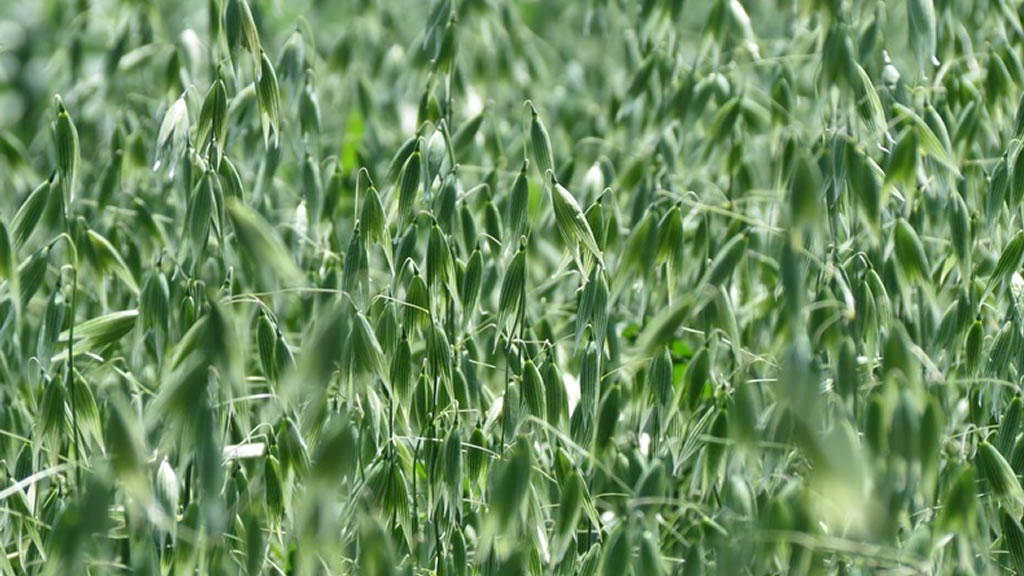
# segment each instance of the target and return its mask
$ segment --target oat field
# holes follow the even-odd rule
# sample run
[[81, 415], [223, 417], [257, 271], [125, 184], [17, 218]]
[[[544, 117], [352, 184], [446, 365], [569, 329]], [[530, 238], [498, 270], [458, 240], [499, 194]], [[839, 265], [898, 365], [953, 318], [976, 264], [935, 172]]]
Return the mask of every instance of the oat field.
[[539, 576], [1024, 574], [1024, 54], [1024, 1], [1005, 0], [0, 0], [0, 574]]

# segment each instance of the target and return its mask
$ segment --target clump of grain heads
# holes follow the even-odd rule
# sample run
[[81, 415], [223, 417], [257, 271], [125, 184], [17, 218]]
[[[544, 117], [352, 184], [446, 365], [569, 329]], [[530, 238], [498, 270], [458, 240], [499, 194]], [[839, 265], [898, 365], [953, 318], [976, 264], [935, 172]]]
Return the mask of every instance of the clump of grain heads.
[[1024, 571], [1023, 491], [1024, 183], [1024, 65], [1015, 46], [1024, 33], [1015, 4], [912, 0], [906, 3], [793, 2], [780, 11], [742, 0], [571, 3], [422, 1], [274, 3], [263, 0], [183, 0], [153, 9], [137, 3], [66, 3], [64, 10], [14, 11], [5, 23], [0, 151], [0, 531], [2, 574], [108, 573], [385, 574], [980, 574]]

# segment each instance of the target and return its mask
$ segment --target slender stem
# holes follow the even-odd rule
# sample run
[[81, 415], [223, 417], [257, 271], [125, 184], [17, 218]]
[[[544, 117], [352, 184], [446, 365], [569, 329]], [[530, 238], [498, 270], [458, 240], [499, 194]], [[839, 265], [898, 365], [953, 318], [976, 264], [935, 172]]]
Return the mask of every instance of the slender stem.
[[66, 362], [66, 380], [65, 389], [71, 393], [72, 428], [73, 442], [75, 455], [74, 459], [76, 486], [81, 487], [81, 441], [77, 417], [78, 409], [73, 386], [75, 385], [73, 360], [74, 356], [74, 332], [77, 298], [77, 263], [78, 259], [77, 250], [71, 233], [69, 216], [70, 204], [63, 204], [63, 219], [64, 227], [71, 254], [72, 288], [68, 343], [68, 354]]

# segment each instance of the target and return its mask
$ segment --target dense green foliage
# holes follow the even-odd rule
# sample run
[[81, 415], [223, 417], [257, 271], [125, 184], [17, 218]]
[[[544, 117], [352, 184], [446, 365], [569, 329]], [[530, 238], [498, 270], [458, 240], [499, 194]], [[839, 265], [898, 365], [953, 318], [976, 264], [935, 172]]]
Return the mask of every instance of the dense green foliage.
[[552, 2], [540, 0], [0, 0], [0, 574], [658, 575], [663, 574], [1024, 574], [1024, 440], [1019, 389], [1024, 379], [1024, 32], [1018, 0], [599, 0]]

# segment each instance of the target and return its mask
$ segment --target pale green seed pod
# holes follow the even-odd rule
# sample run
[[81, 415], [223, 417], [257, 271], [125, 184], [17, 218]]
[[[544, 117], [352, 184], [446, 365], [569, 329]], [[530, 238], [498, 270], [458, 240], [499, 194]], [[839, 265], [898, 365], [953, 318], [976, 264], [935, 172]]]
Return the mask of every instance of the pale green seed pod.
[[877, 91], [869, 75], [859, 63], [853, 62], [853, 68], [854, 76], [853, 80], [857, 110], [860, 117], [875, 134], [885, 132], [887, 125], [885, 111]]
[[[989, 353], [986, 368], [986, 372], [994, 377], [1001, 377], [1008, 369], [1015, 354], [1019, 353], [1020, 334], [1012, 322], [1008, 321], [1001, 328], [993, 340]], [[1005, 453], [1004, 446], [999, 447]]]
[[863, 215], [873, 230], [877, 231], [881, 220], [882, 200], [882, 182], [872, 162], [866, 155], [863, 149], [857, 146], [851, 139], [846, 147], [845, 161], [846, 167], [846, 188], [854, 193], [854, 199], [858, 204]]
[[477, 136], [483, 123], [485, 118], [486, 110], [482, 110], [477, 114], [468, 120], [456, 130], [452, 137], [453, 147], [457, 158], [462, 158], [470, 153], [475, 145]]
[[456, 362], [453, 368], [452, 375], [452, 390], [457, 406], [460, 410], [467, 409], [474, 407], [473, 403], [473, 399], [469, 388], [469, 384], [463, 371]]
[[444, 444], [442, 473], [444, 484], [448, 491], [449, 505], [461, 511], [461, 499], [463, 476], [462, 444], [458, 426], [451, 426]]
[[397, 195], [399, 222], [406, 227], [411, 220], [416, 203], [421, 182], [421, 175], [422, 159], [417, 147], [404, 164], [399, 179], [398, 191]]
[[18, 267], [18, 271], [21, 294], [20, 303], [22, 310], [26, 307], [43, 283], [46, 274], [51, 248], [48, 246], [37, 251]]
[[477, 303], [479, 296], [481, 287], [483, 268], [483, 258], [478, 246], [476, 247], [468, 260], [462, 279], [462, 284], [461, 297], [464, 313], [467, 319], [471, 318], [475, 312]]
[[716, 483], [722, 472], [722, 466], [726, 455], [728, 434], [728, 412], [725, 410], [720, 410], [712, 424], [710, 431], [710, 437], [715, 440], [707, 442], [705, 450], [705, 459], [704, 461], [706, 478]]
[[837, 391], [841, 397], [848, 401], [852, 400], [858, 392], [860, 379], [857, 365], [856, 352], [853, 342], [850, 338], [845, 338], [841, 344], [838, 356], [836, 371], [836, 378], [835, 382]]
[[639, 558], [637, 574], [642, 574], [652, 576], [664, 576], [665, 572], [664, 564], [662, 560], [657, 539], [649, 530], [645, 530], [641, 535], [639, 549]]
[[575, 544], [575, 532], [582, 511], [585, 487], [582, 478], [575, 469], [566, 476], [561, 485], [559, 504], [555, 524], [555, 528], [552, 540], [552, 557], [555, 562], [560, 561], [570, 546]]
[[580, 563], [579, 576], [596, 576], [602, 559], [602, 546], [601, 542], [595, 542], [583, 557]]
[[359, 452], [359, 438], [357, 429], [346, 415], [332, 417], [321, 436], [316, 449], [313, 464], [312, 473], [315, 478], [328, 483], [336, 483], [347, 477], [351, 477], [356, 468]]
[[206, 172], [193, 190], [189, 205], [187, 225], [187, 238], [194, 257], [198, 259], [206, 247], [215, 206], [212, 180], [214, 176], [212, 172]]
[[275, 353], [275, 360], [277, 367], [279, 378], [284, 376], [294, 367], [295, 363], [294, 356], [290, 347], [285, 340], [279, 326], [277, 332], [277, 341]]
[[465, 539], [461, 528], [454, 526], [450, 538], [450, 552], [453, 568], [453, 576], [466, 576], [468, 570], [467, 557], [467, 549]]
[[720, 286], [726, 281], [736, 268], [747, 252], [748, 237], [745, 232], [734, 236], [720, 249], [711, 263], [707, 276], [707, 283], [712, 286]]
[[602, 453], [612, 442], [617, 427], [618, 421], [623, 411], [621, 395], [619, 387], [616, 385], [611, 387], [603, 399], [600, 406], [597, 424], [597, 431], [595, 441], [595, 445], [598, 453]]
[[424, 185], [424, 189], [428, 191], [436, 178], [440, 177], [443, 164], [446, 159], [446, 146], [444, 134], [446, 130], [445, 125], [445, 120], [442, 119], [426, 144], [425, 157], [426, 168]]
[[357, 312], [352, 322], [348, 348], [351, 352], [349, 365], [353, 375], [373, 375], [383, 380], [387, 375], [383, 350], [366, 316], [361, 312]]
[[272, 320], [261, 309], [257, 323], [257, 346], [260, 360], [264, 375], [268, 382], [277, 382], [279, 377], [276, 356], [277, 340], [276, 329]]
[[390, 245], [390, 234], [387, 224], [387, 218], [381, 201], [377, 191], [374, 187], [370, 185], [363, 200], [359, 221], [364, 241], [367, 245], [374, 243], [384, 246]]
[[[269, 149], [270, 134], [273, 134], [274, 149], [278, 147], [280, 132], [279, 124], [280, 120], [280, 94], [278, 80], [273, 66], [265, 53], [258, 51], [261, 70], [256, 86], [257, 101], [260, 109], [260, 118], [265, 145]], [[243, 1], [243, 6], [247, 4]]]
[[65, 207], [69, 206], [74, 199], [80, 158], [79, 139], [77, 130], [66, 109], [59, 95], [55, 99], [57, 116], [55, 126], [56, 159], [64, 194]]
[[674, 397], [674, 383], [673, 364], [669, 351], [666, 346], [662, 351], [654, 356], [648, 364], [647, 376], [648, 388], [651, 395], [662, 410], [667, 407]]
[[404, 307], [404, 316], [403, 323], [410, 330], [420, 330], [426, 327], [430, 322], [430, 312], [431, 308], [429, 291], [425, 282], [416, 269], [406, 291], [406, 303]]
[[597, 245], [603, 253], [606, 247], [607, 233], [609, 227], [605, 219], [605, 211], [602, 205], [603, 200], [603, 195], [589, 206], [584, 215], [594, 235]]
[[892, 305], [886, 288], [876, 270], [872, 268], [866, 273], [865, 278], [871, 293], [874, 297], [877, 320], [877, 325], [882, 326], [888, 326], [891, 320], [892, 310]]
[[293, 87], [297, 85], [298, 80], [305, 70], [305, 45], [303, 37], [299, 30], [295, 30], [289, 36], [278, 56], [277, 68], [281, 71], [281, 78], [290, 81]]
[[930, 398], [921, 419], [920, 430], [921, 445], [920, 450], [920, 466], [926, 483], [926, 493], [931, 493], [937, 467], [941, 447], [944, 424], [941, 406], [934, 398]]
[[240, 0], [227, 0], [224, 13], [224, 27], [225, 37], [229, 51], [234, 55], [241, 46], [243, 37], [241, 7]]
[[510, 262], [505, 272], [499, 296], [498, 317], [498, 323], [499, 330], [511, 330], [509, 320], [515, 323], [524, 304], [526, 292], [526, 253], [525, 244], [521, 244], [517, 253]]
[[659, 501], [664, 498], [666, 489], [666, 473], [664, 463], [660, 460], [656, 459], [644, 473], [642, 477], [638, 480], [635, 492], [637, 498], [644, 501], [649, 501], [646, 505], [647, 510], [656, 511], [661, 505]]
[[279, 430], [277, 440], [282, 466], [282, 471], [285, 475], [290, 471], [300, 478], [304, 477], [309, 472], [310, 462], [308, 450], [305, 440], [302, 436], [297, 424], [292, 418], [286, 418], [283, 428]]
[[1011, 468], [1018, 477], [1024, 476], [1024, 435], [1020, 435], [1016, 440], [1013, 447], [1009, 461], [1011, 465]]
[[900, 456], [907, 462], [919, 461], [921, 444], [920, 439], [920, 431], [921, 411], [915, 398], [906, 387], [900, 391], [899, 400], [892, 416], [889, 444], [894, 454]]
[[1005, 511], [1001, 511], [1000, 516], [1000, 523], [1003, 539], [1009, 552], [1010, 562], [1017, 574], [1024, 574], [1024, 528], [1018, 518], [1009, 514]]
[[546, 394], [542, 377], [538, 369], [531, 359], [527, 359], [523, 366], [522, 375], [522, 396], [530, 415], [540, 419], [544, 419], [547, 413], [546, 400]]
[[526, 176], [527, 172], [528, 162], [524, 160], [521, 168], [514, 180], [508, 196], [505, 212], [505, 233], [504, 242], [507, 247], [511, 247], [522, 236], [526, 235], [529, 203], [529, 184]]
[[593, 318], [596, 303], [597, 289], [596, 275], [597, 269], [595, 268], [590, 277], [580, 292], [579, 302], [577, 306], [575, 328], [575, 347], [578, 348]]
[[452, 378], [451, 374], [452, 370], [452, 351], [446, 334], [441, 325], [436, 322], [431, 322], [427, 336], [427, 358], [428, 364], [434, 377], [442, 378], [444, 382], [450, 383]]
[[441, 44], [435, 62], [435, 69], [449, 69], [456, 58], [458, 49], [458, 34], [457, 30], [458, 26], [456, 15], [453, 11], [446, 24], [442, 35]]
[[702, 399], [706, 383], [710, 375], [710, 354], [707, 347], [702, 347], [691, 359], [689, 364], [685, 373], [685, 391], [686, 404], [689, 408], [694, 409], [698, 406]]
[[570, 436], [574, 443], [586, 449], [589, 448], [593, 439], [594, 429], [594, 419], [595, 409], [582, 402], [582, 397], [580, 402], [577, 404], [569, 420], [569, 428]]
[[353, 231], [346, 253], [343, 271], [342, 284], [342, 289], [349, 294], [354, 294], [360, 286], [366, 286], [369, 278], [369, 260], [365, 244], [362, 239], [361, 222], [357, 222]]
[[1011, 458], [1014, 442], [1020, 431], [1022, 407], [1024, 404], [1019, 396], [1015, 396], [1011, 401], [1000, 423], [998, 433], [995, 442], [997, 448], [1005, 457]]
[[457, 292], [454, 288], [455, 282], [455, 268], [446, 236], [435, 222], [431, 227], [428, 240], [427, 257], [427, 280], [429, 288], [436, 289], [441, 286], [448, 287], [450, 296], [454, 298]]
[[886, 184], [901, 184], [905, 186], [911, 186], [916, 183], [920, 145], [918, 139], [918, 131], [909, 128], [898, 141], [889, 156], [886, 166], [885, 180]]
[[971, 247], [972, 239], [971, 234], [970, 217], [967, 205], [960, 193], [954, 191], [950, 196], [950, 205], [948, 211], [950, 232], [952, 247], [959, 263], [962, 271], [969, 271], [971, 267]]
[[407, 403], [411, 399], [413, 380], [411, 351], [407, 336], [403, 329], [402, 335], [392, 359], [390, 374], [390, 383], [395, 394], [403, 403]]
[[89, 436], [97, 442], [102, 441], [102, 423], [100, 418], [99, 409], [89, 384], [79, 372], [75, 371], [75, 376], [70, 381], [70, 406], [74, 406], [77, 416], [78, 433], [83, 437]]
[[51, 176], [32, 191], [15, 214], [11, 222], [11, 233], [14, 249], [20, 249], [29, 239], [38, 226], [41, 220], [50, 199], [50, 193], [53, 177]]
[[279, 522], [283, 516], [285, 506], [280, 467], [277, 458], [272, 455], [268, 455], [264, 461], [264, 493], [267, 512], [271, 522], [275, 524]]
[[527, 105], [529, 106], [531, 115], [530, 128], [530, 135], [531, 151], [535, 163], [542, 178], [546, 178], [546, 174], [550, 171], [554, 171], [554, 163], [551, 142], [546, 128], [540, 119], [532, 102], [527, 101]]
[[479, 248], [477, 236], [477, 227], [475, 218], [468, 204], [462, 201], [459, 211], [459, 223], [462, 233], [463, 248], [467, 251], [474, 247]]
[[632, 535], [629, 526], [624, 523], [610, 537], [601, 560], [600, 571], [601, 576], [627, 575], [632, 559]]
[[418, 134], [410, 137], [401, 145], [392, 158], [389, 164], [384, 181], [385, 184], [395, 183], [399, 181], [401, 172], [404, 170], [408, 160], [415, 151], [418, 151], [419, 145]]
[[552, 182], [551, 191], [552, 204], [556, 225], [565, 245], [566, 250], [572, 253], [576, 253], [578, 245], [582, 245], [590, 255], [600, 262], [602, 261], [602, 253], [592, 230], [574, 196], [564, 187], [554, 180], [555, 176], [551, 175]]
[[967, 335], [965, 343], [965, 368], [968, 374], [976, 374], [980, 364], [984, 337], [984, 332], [980, 321], [976, 320], [972, 325]]
[[[358, 559], [358, 567], [359, 573], [369, 576], [390, 576], [394, 574], [397, 563], [391, 536], [387, 533], [376, 516], [369, 514], [360, 514], [358, 521], [358, 541], [360, 553]], [[385, 484], [381, 498], [388, 503], [389, 508], [396, 509], [397, 504], [393, 503], [394, 495], [385, 496], [391, 487], [397, 484]], [[388, 513], [384, 517], [388, 518], [392, 515]]]
[[226, 86], [219, 77], [211, 86], [204, 100], [201, 110], [196, 135], [197, 145], [199, 154], [210, 154], [215, 159], [214, 164], [215, 169], [219, 169], [228, 130], [228, 107]]
[[425, 431], [429, 423], [431, 409], [433, 398], [430, 382], [427, 377], [427, 371], [425, 367], [421, 367], [415, 388], [414, 389], [410, 412], [410, 421], [414, 430], [421, 431]]
[[43, 395], [39, 403], [39, 414], [36, 425], [43, 434], [52, 440], [58, 438], [67, 431], [66, 398], [66, 389], [63, 383], [63, 377], [52, 378], [46, 377], [43, 390]]
[[1024, 156], [1019, 148], [1014, 157], [1008, 197], [1006, 203], [1008, 209], [1012, 212], [1019, 210], [1022, 200], [1024, 200]]
[[65, 309], [65, 297], [62, 289], [58, 286], [51, 294], [43, 314], [43, 319], [38, 334], [36, 350], [36, 358], [44, 368], [50, 366], [50, 359], [53, 353], [60, 333], [64, 325]]
[[922, 243], [917, 233], [905, 219], [901, 218], [895, 224], [893, 232], [893, 240], [896, 257], [903, 272], [910, 281], [925, 280], [930, 276], [930, 266]]
[[195, 300], [191, 295], [186, 295], [181, 301], [179, 314], [181, 326], [181, 330], [184, 334], [192, 328], [197, 318], [197, 312]]
[[170, 314], [170, 292], [166, 277], [158, 267], [146, 279], [139, 297], [140, 308], [139, 312], [142, 325], [144, 331], [158, 330], [165, 334], [169, 328]]
[[234, 164], [226, 157], [222, 157], [218, 173], [221, 179], [223, 189], [227, 191], [228, 196], [241, 202], [244, 198], [244, 190], [241, 178]]
[[996, 448], [985, 440], [979, 444], [976, 456], [976, 465], [988, 488], [988, 492], [1003, 505], [1013, 512], [1015, 517], [1019, 517], [1024, 506], [1024, 492], [1017, 478], [1009, 464]]
[[375, 303], [382, 308], [375, 312], [371, 309], [370, 315], [376, 314], [377, 318], [374, 330], [377, 340], [380, 344], [383, 351], [392, 351], [396, 349], [402, 332], [394, 307], [382, 299]]
[[990, 291], [997, 283], [1001, 283], [1008, 280], [1012, 274], [1019, 271], [1024, 257], [1024, 231], [1018, 231], [1003, 249], [990, 277], [986, 287], [986, 292]]
[[503, 400], [501, 416], [503, 437], [507, 439], [516, 437], [516, 434], [519, 427], [521, 397], [519, 385], [514, 381], [508, 384]]
[[1018, 103], [1014, 124], [1014, 138], [1019, 140], [1024, 138], [1024, 95], [1022, 95]]
[[489, 197], [484, 204], [484, 229], [492, 254], [496, 255], [501, 254], [502, 250], [501, 239], [503, 238], [502, 225], [502, 220], [492, 200]]
[[[262, 49], [257, 27], [254, 18], [247, 0], [237, 0], [237, 13], [238, 23], [236, 26], [241, 33], [239, 39], [241, 46], [245, 48], [253, 55], [255, 68], [254, 69], [257, 78], [260, 77], [260, 67], [259, 63], [262, 53]], [[229, 24], [229, 30], [233, 23]]]
[[946, 494], [936, 524], [944, 530], [951, 531], [973, 531], [973, 526], [976, 520], [976, 485], [974, 467], [969, 465], [962, 467]]
[[933, 0], [908, 0], [907, 7], [908, 36], [917, 56], [920, 68], [924, 70], [929, 64], [935, 66], [939, 65], [936, 53], [937, 40], [936, 17]]
[[580, 394], [579, 402], [586, 407], [588, 411], [592, 412], [596, 410], [600, 396], [600, 353], [592, 341], [586, 347], [580, 366], [580, 374], [579, 378]]
[[446, 177], [440, 187], [439, 193], [434, 197], [432, 209], [436, 219], [442, 230], [448, 235], [455, 233], [455, 220], [457, 199], [462, 188], [457, 175], [458, 166], [455, 166], [452, 170]]
[[487, 441], [482, 429], [478, 424], [470, 436], [470, 445], [467, 449], [467, 466], [468, 478], [471, 483], [478, 481], [485, 470], [488, 456], [486, 451]]
[[503, 495], [492, 502], [491, 510], [498, 522], [498, 526], [507, 529], [518, 515], [519, 510], [529, 491], [532, 476], [534, 460], [528, 439], [524, 437], [518, 440], [512, 448], [507, 460], [498, 474], [494, 493]]
[[300, 94], [299, 109], [300, 128], [303, 135], [307, 138], [318, 136], [321, 130], [322, 118], [321, 110], [318, 95], [313, 83], [313, 71], [308, 68], [305, 72], [303, 89]]
[[886, 414], [887, 410], [885, 403], [880, 395], [876, 394], [870, 397], [866, 411], [865, 421], [866, 420], [864, 435], [865, 435], [866, 443], [875, 454], [883, 454], [886, 448], [887, 444], [889, 421]]
[[319, 165], [311, 155], [307, 151], [302, 164], [302, 196], [306, 202], [309, 210], [309, 219], [313, 226], [314, 231], [322, 218], [324, 207], [324, 194], [322, 180]]
[[155, 485], [156, 497], [161, 509], [172, 527], [176, 527], [179, 501], [179, 486], [177, 477], [173, 469], [165, 457], [158, 468]]
[[8, 280], [9, 291], [15, 299], [19, 298], [19, 278], [17, 270], [15, 251], [15, 247], [7, 228], [1, 220], [0, 223], [0, 278]]
[[544, 364], [542, 372], [544, 383], [547, 422], [556, 429], [560, 428], [562, 423], [568, 416], [568, 398], [562, 378], [554, 361], [549, 352], [549, 358]]
[[593, 282], [595, 285], [595, 296], [592, 320], [594, 335], [597, 347], [600, 351], [604, 349], [604, 343], [608, 333], [610, 301], [611, 297], [610, 289], [603, 265], [599, 263], [594, 269], [593, 278]]
[[988, 181], [988, 194], [985, 195], [985, 223], [991, 225], [1001, 210], [1010, 188], [1010, 174], [1009, 163], [1006, 155], [1003, 155], [996, 164]]
[[177, 165], [184, 155], [188, 141], [189, 123], [187, 104], [183, 94], [171, 106], [165, 114], [159, 129], [156, 146], [156, 154], [152, 169], [156, 172], [166, 167], [168, 178], [173, 179]]
[[682, 212], [678, 204], [672, 207], [661, 219], [657, 225], [659, 232], [659, 241], [657, 253], [658, 262], [667, 262], [671, 264], [674, 270], [680, 270], [682, 265], [685, 252], [683, 230], [684, 225]]

